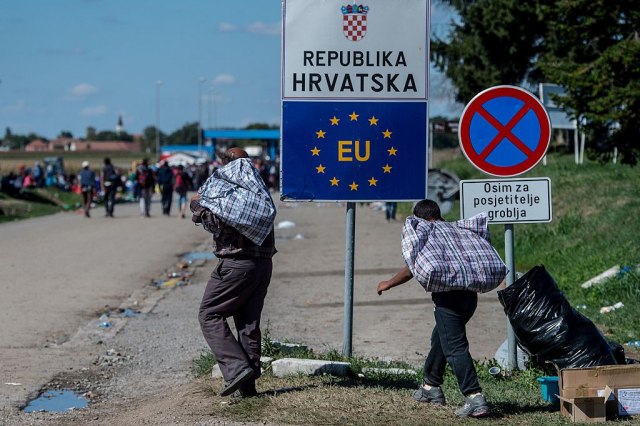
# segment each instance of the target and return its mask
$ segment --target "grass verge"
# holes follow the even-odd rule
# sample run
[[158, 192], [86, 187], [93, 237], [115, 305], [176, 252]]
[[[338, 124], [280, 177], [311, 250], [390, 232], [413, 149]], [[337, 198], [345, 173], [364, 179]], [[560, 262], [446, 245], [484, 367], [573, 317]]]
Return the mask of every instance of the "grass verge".
[[0, 223], [31, 218], [32, 217], [43, 216], [63, 211], [71, 210], [77, 207], [81, 202], [81, 196], [72, 192], [57, 190], [59, 189], [34, 189], [26, 190], [21, 194], [12, 196], [5, 193], [0, 193]]
[[[335, 349], [319, 355], [306, 349], [294, 354], [271, 351], [268, 355], [275, 358], [294, 357], [347, 361], [352, 364], [350, 377], [318, 376], [294, 376], [283, 378], [274, 377], [267, 368], [258, 384], [259, 397], [240, 400], [231, 400], [218, 397], [217, 393], [222, 386], [222, 379], [204, 382], [213, 400], [213, 416], [226, 418], [233, 421], [264, 422], [279, 424], [314, 425], [425, 425], [474, 424], [479, 420], [454, 418], [453, 410], [464, 403], [451, 369], [447, 369], [443, 387], [448, 403], [447, 407], [437, 407], [415, 402], [411, 395], [421, 382], [422, 371], [418, 370], [415, 374], [392, 375], [378, 372], [362, 374], [363, 367], [387, 367], [412, 368], [404, 363], [389, 363], [357, 357], [343, 358]], [[504, 424], [541, 425], [562, 425], [570, 423], [559, 415], [557, 407], [542, 400], [539, 385], [536, 378], [547, 374], [537, 369], [515, 372], [512, 376], [495, 378], [488, 373], [489, 368], [497, 364], [493, 361], [475, 364], [481, 385], [492, 407], [491, 423]], [[204, 351], [194, 363], [194, 371], [203, 376], [208, 374], [215, 361], [210, 352]]]

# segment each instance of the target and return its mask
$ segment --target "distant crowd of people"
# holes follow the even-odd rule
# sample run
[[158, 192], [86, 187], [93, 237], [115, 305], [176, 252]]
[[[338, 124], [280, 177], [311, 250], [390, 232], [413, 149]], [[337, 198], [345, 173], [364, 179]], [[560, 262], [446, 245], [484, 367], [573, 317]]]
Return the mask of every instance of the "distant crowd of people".
[[[133, 163], [128, 171], [115, 166], [109, 158], [104, 158], [102, 166], [98, 168], [85, 161], [81, 164], [82, 168], [78, 174], [68, 173], [50, 163], [44, 168], [41, 162], [35, 161], [32, 168], [22, 164], [17, 173], [13, 171], [1, 177], [0, 191], [13, 196], [20, 196], [26, 189], [47, 188], [57, 188], [64, 191], [71, 191], [82, 195], [84, 215], [89, 218], [92, 205], [99, 203], [104, 203], [105, 216], [114, 217], [114, 207], [117, 202], [139, 202], [141, 217], [150, 217], [152, 196], [156, 193], [160, 194], [163, 215], [170, 216], [175, 192], [177, 199], [178, 217], [185, 218], [188, 201], [187, 196], [188, 192], [197, 190], [220, 165], [218, 161], [203, 161], [189, 165], [170, 165], [165, 160], [156, 165], [150, 164], [148, 159]], [[253, 162], [268, 188], [274, 191], [278, 189], [279, 181], [279, 169], [276, 163], [261, 159], [254, 159]]]

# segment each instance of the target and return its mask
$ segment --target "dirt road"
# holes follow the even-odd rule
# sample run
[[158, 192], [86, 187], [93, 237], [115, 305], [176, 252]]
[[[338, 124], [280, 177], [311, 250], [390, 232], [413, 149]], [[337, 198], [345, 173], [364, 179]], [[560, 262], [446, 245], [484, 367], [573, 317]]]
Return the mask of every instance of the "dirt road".
[[[189, 286], [159, 291], [148, 283], [176, 265], [180, 253], [208, 248], [210, 236], [187, 220], [158, 216], [159, 204], [153, 206], [157, 217], [140, 219], [136, 205], [117, 205], [115, 219], [103, 219], [101, 209], [94, 210], [94, 218], [86, 219], [74, 214], [65, 214], [0, 225], [3, 279], [0, 302], [0, 366], [0, 424], [64, 424], [73, 417], [92, 424], [216, 424], [206, 409], [206, 399], [196, 386], [190, 370], [192, 360], [206, 347], [197, 323], [197, 307], [214, 260], [195, 270]], [[276, 239], [279, 252], [274, 259], [274, 273], [262, 320], [274, 339], [303, 343], [319, 351], [342, 349], [345, 233], [345, 206], [340, 204], [278, 203]], [[401, 221], [386, 223], [383, 213], [359, 204], [356, 217], [356, 244], [353, 347], [354, 354], [406, 360], [418, 366], [428, 350], [428, 337], [433, 324], [432, 305], [426, 293], [413, 281], [379, 296], [374, 292], [378, 282], [392, 275], [402, 264], [400, 249]], [[494, 292], [482, 296], [468, 333], [474, 358], [491, 358], [506, 336], [506, 320]], [[70, 414], [24, 413], [19, 409], [43, 387], [49, 388], [70, 383], [94, 397], [89, 409]], [[136, 306], [143, 313], [137, 318], [119, 319], [110, 330], [96, 327], [97, 316], [108, 307]], [[191, 413], [182, 423], [179, 412]]]

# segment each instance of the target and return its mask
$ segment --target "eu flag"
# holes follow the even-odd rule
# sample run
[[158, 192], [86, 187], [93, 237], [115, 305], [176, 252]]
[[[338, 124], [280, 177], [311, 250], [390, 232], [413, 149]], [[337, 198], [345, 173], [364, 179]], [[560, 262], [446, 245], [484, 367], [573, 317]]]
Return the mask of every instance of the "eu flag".
[[349, 102], [283, 101], [282, 140], [282, 198], [286, 200], [347, 201], [368, 201], [385, 200], [406, 201], [426, 198], [427, 186], [427, 102]]

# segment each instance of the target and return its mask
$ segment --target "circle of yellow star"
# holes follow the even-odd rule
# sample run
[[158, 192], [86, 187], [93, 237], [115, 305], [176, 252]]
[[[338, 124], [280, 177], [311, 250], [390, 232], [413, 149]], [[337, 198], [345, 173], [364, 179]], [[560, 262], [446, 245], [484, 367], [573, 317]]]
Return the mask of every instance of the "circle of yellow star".
[[338, 119], [335, 115], [334, 117], [330, 119], [331, 125], [338, 125], [338, 124], [340, 120], [341, 119]]
[[312, 156], [319, 156], [320, 150], [316, 147], [313, 148], [315, 149], [309, 150], [312, 152]]
[[338, 186], [339, 181], [336, 177], [332, 177], [334, 178], [330, 180], [331, 184], [331, 186]]
[[359, 115], [355, 113], [355, 110], [353, 113], [349, 115], [351, 121], [357, 121], [357, 120], [359, 116]]
[[324, 173], [326, 168], [324, 165], [323, 167], [321, 163], [317, 168], [316, 166], [317, 173]]
[[375, 116], [373, 116], [368, 120], [370, 123], [370, 125], [377, 125], [377, 124], [379, 120], [380, 119], [375, 118]]
[[352, 184], [349, 185], [352, 192], [353, 191], [357, 191], [359, 185], [354, 182], [356, 181], [353, 181]]
[[391, 171], [392, 167], [387, 164], [386, 165], [382, 167], [384, 171], [384, 173], [391, 173]]
[[370, 186], [377, 186], [377, 181], [379, 180], [377, 180], [373, 177], [369, 180], [368, 181]]
[[324, 138], [326, 133], [325, 131], [321, 130], [320, 130], [316, 132], [317, 136], [317, 138]]
[[391, 136], [392, 132], [387, 129], [383, 132], [382, 132], [384, 136], [384, 138], [391, 138]]
[[395, 156], [397, 151], [394, 147], [392, 147], [388, 150], [387, 151], [389, 152], [389, 156]]

